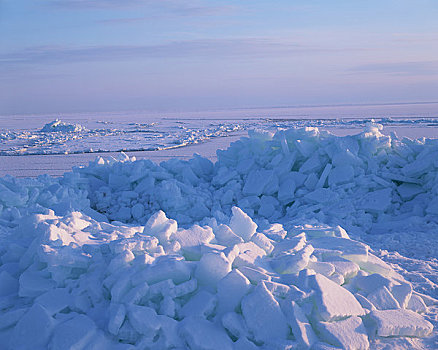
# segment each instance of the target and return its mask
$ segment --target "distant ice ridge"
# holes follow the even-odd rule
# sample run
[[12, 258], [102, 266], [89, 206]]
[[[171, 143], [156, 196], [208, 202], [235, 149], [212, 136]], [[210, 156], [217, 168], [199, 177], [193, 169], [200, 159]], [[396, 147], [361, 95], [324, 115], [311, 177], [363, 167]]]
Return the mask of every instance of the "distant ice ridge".
[[[158, 165], [148, 161], [134, 161], [125, 156], [118, 160], [99, 159], [60, 178], [19, 179], [8, 177], [0, 179], [0, 343], [11, 349], [49, 348], [54, 349], [245, 349], [331, 348], [362, 349], [380, 346], [416, 347], [424, 345], [419, 338], [433, 335], [433, 325], [423, 317], [436, 308], [438, 301], [430, 296], [416, 292], [410, 282], [374, 254], [368, 245], [350, 238], [349, 234], [385, 232], [388, 237], [397, 231], [413, 229], [431, 231], [437, 227], [436, 185], [438, 141], [397, 139], [382, 135], [378, 125], [370, 124], [360, 135], [339, 137], [312, 128], [281, 130], [275, 133], [254, 132], [219, 153], [215, 164], [199, 156], [187, 161], [171, 160]], [[431, 241], [418, 244], [435, 246]]]
[[77, 132], [86, 131], [88, 130], [84, 127], [78, 124], [65, 123], [58, 119], [44, 125], [44, 127], [40, 130], [43, 132]]

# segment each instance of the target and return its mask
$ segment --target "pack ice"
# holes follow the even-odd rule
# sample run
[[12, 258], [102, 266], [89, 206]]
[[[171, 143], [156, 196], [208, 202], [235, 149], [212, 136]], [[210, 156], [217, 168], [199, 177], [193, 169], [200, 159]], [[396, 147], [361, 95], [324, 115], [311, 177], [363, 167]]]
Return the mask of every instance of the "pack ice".
[[198, 155], [187, 161], [173, 159], [158, 165], [148, 161], [98, 159], [87, 167], [76, 169], [60, 178], [42, 176], [36, 179], [0, 178], [0, 343], [2, 349], [174, 349], [367, 349], [382, 341], [389, 344], [403, 338], [409, 343], [412, 339], [431, 336], [434, 327], [422, 316], [435, 301], [432, 297], [416, 293], [409, 282], [373, 253], [369, 246], [350, 237], [347, 231], [354, 232], [385, 228], [390, 235], [392, 222], [401, 222], [408, 227], [414, 215], [436, 223], [438, 210], [436, 176], [437, 140], [414, 141], [383, 136], [376, 125], [370, 125], [363, 133], [354, 136], [336, 137], [313, 128], [280, 130], [276, 134], [253, 132], [224, 151], [218, 151], [218, 161], [214, 164]]

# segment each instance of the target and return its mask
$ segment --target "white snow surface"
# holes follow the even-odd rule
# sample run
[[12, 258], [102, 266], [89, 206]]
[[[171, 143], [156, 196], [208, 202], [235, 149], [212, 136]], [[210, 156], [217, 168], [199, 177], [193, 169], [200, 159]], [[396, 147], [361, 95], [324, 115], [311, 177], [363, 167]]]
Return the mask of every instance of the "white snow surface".
[[436, 235], [438, 224], [438, 140], [429, 139], [413, 140], [383, 136], [380, 125], [369, 123], [361, 134], [341, 137], [313, 128], [280, 129], [276, 132], [254, 131], [219, 154], [216, 164], [195, 154], [189, 161], [173, 159], [158, 165], [146, 160], [136, 161], [122, 154], [120, 159], [98, 159], [59, 178], [41, 176], [35, 179], [0, 178], [0, 343], [4, 349], [244, 349], [336, 348], [357, 349], [394, 347], [407, 348], [436, 348], [438, 273]]

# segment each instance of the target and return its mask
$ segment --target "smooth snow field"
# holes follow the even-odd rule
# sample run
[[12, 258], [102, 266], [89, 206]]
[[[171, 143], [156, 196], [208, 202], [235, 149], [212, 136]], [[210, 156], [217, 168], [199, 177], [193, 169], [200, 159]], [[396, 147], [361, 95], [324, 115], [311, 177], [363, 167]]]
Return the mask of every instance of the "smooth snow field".
[[[275, 120], [232, 123], [213, 121], [209, 131], [202, 126], [181, 128], [181, 134], [172, 132], [172, 123], [166, 125], [169, 141], [157, 136], [153, 143], [163, 148], [182, 143], [198, 143], [207, 138], [245, 135], [224, 150], [218, 150], [216, 158], [194, 155], [188, 159], [172, 158], [158, 164], [146, 159], [137, 160], [123, 153], [113, 157], [100, 157], [59, 177], [44, 175], [32, 178], [0, 177], [0, 349], [338, 349], [438, 349], [438, 139], [408, 139], [386, 131], [393, 126], [434, 127], [435, 119], [403, 119], [305, 121]], [[110, 136], [110, 141], [95, 135], [96, 130], [75, 122], [56, 121], [52, 119], [32, 132], [9, 128], [1, 134], [3, 155], [74, 152], [87, 149], [85, 139], [96, 137], [103, 150], [110, 152], [125, 149], [123, 142], [138, 144], [138, 124], [132, 140], [129, 133]], [[355, 129], [344, 134], [342, 129]]]

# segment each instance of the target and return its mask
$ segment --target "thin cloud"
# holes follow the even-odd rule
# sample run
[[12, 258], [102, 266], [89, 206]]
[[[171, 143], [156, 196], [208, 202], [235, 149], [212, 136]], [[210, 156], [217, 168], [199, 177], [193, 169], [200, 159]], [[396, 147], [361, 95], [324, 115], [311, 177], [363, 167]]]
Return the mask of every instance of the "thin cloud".
[[[211, 16], [223, 14], [228, 14], [235, 11], [237, 7], [233, 5], [209, 5], [199, 1], [193, 0], [186, 1], [170, 0], [83, 0], [46, 0], [43, 4], [54, 8], [66, 10], [102, 10], [118, 8], [119, 9], [127, 9], [135, 7], [144, 9], [150, 16], [145, 16], [145, 20], [151, 17], [182, 16]], [[124, 18], [120, 18], [120, 21], [123, 22]], [[115, 17], [114, 21], [119, 20]]]
[[374, 73], [391, 75], [402, 76], [432, 75], [438, 74], [438, 61], [414, 61], [412, 62], [401, 62], [379, 63], [360, 65], [352, 68], [350, 71], [356, 73]]
[[74, 9], [78, 10], [95, 9], [125, 8], [136, 6], [146, 5], [144, 3], [150, 3], [150, 1], [132, 0], [48, 0], [44, 2], [45, 5], [60, 9], [64, 9], [69, 10]]
[[228, 57], [242, 57], [259, 58], [294, 54], [327, 52], [334, 50], [304, 46], [294, 42], [268, 39], [269, 38], [243, 38], [241, 39], [211, 39], [184, 41], [177, 41], [159, 45], [129, 46], [114, 45], [110, 46], [65, 47], [55, 46], [30, 47], [15, 52], [0, 54], [0, 63], [3, 67], [7, 65], [40, 64], [58, 64], [100, 61], [130, 61], [139, 59], [197, 57], [223, 58]]
[[46, 80], [51, 79], [63, 79], [70, 78], [75, 75], [72, 73], [56, 73], [49, 71], [40, 72], [36, 71], [22, 70], [16, 69], [12, 70], [8, 69], [9, 70], [0, 69], [0, 82], [6, 83], [11, 82], [9, 83], [22, 82], [27, 82], [31, 80], [37, 80], [41, 81], [41, 79]]
[[409, 44], [430, 43], [435, 45], [435, 47], [438, 43], [438, 33], [432, 33], [434, 32], [430, 33], [395, 33], [394, 32], [392, 41], [399, 42]]
[[237, 11], [235, 6], [228, 5], [228, 6], [203, 7], [201, 6], [182, 6], [174, 8], [169, 8], [164, 11], [162, 9], [158, 10], [149, 10], [147, 15], [134, 17], [122, 17], [106, 19], [97, 21], [97, 23], [110, 24], [128, 24], [147, 21], [154, 19], [159, 19], [185, 17], [210, 17], [228, 15], [236, 12]]

